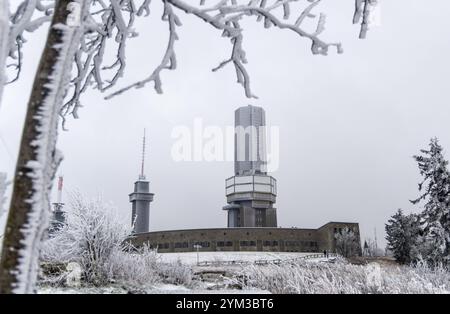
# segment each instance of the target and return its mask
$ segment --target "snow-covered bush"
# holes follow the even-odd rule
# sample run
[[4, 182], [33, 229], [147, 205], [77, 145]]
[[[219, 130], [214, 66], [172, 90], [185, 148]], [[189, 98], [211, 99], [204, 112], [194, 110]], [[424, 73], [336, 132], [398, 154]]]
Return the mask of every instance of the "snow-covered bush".
[[[128, 236], [131, 232], [131, 228], [126, 228], [113, 212], [113, 208], [99, 198], [91, 200], [85, 198], [75, 192], [72, 196], [65, 214], [66, 222], [62, 229], [55, 232], [52, 237], [44, 243], [41, 260], [46, 264], [47, 269], [52, 269], [51, 265], [67, 264], [73, 262], [78, 263], [82, 268], [83, 282], [88, 285], [104, 286], [113, 282], [119, 282], [128, 285], [151, 285], [157, 282], [162, 282], [187, 286], [191, 284], [193, 276], [192, 269], [180, 262], [172, 263], [163, 263], [159, 261], [157, 253], [153, 250], [145, 246], [139, 249], [135, 249], [126, 241]], [[43, 284], [60, 285], [65, 283], [68, 273], [63, 271], [57, 271], [52, 278], [43, 278]]]
[[93, 284], [100, 285], [108, 282], [108, 270], [111, 259], [119, 251], [123, 251], [123, 244], [129, 232], [114, 214], [112, 207], [107, 204], [99, 198], [90, 200], [81, 196], [79, 193], [74, 193], [71, 197], [68, 209], [66, 213], [66, 225], [59, 231], [47, 242], [43, 251], [43, 258], [48, 261], [67, 262], [77, 262], [83, 267], [83, 276], [85, 281]]
[[134, 253], [127, 252], [122, 250], [117, 250], [113, 253], [107, 266], [107, 277], [115, 281], [123, 282], [134, 285], [149, 285], [159, 281], [160, 279], [156, 270], [158, 267], [158, 258], [156, 252], [144, 246], [142, 249]]
[[346, 227], [340, 232], [338, 232], [334, 235], [336, 243], [336, 249], [337, 253], [345, 257], [360, 255], [361, 251], [359, 236], [356, 235], [353, 231]]
[[165, 283], [174, 284], [176, 285], [191, 286], [194, 274], [192, 268], [184, 264], [180, 260], [176, 260], [178, 261], [167, 263], [162, 263], [158, 265], [157, 270], [159, 275]]
[[443, 268], [438, 268], [431, 269], [421, 264], [415, 267], [403, 266], [381, 266], [375, 263], [363, 266], [350, 264], [339, 261], [335, 263], [314, 263], [302, 261], [296, 264], [288, 265], [249, 266], [243, 269], [240, 279], [241, 285], [247, 289], [255, 288], [268, 290], [273, 293], [332, 294], [361, 294], [383, 293], [387, 294], [400, 293], [450, 293], [450, 273]]

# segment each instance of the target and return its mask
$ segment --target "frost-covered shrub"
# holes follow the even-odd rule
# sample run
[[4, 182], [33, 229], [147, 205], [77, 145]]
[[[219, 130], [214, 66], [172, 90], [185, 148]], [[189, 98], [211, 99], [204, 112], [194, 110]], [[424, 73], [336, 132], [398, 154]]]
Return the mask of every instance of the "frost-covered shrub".
[[83, 197], [79, 193], [74, 193], [71, 198], [68, 208], [65, 215], [66, 219], [66, 223], [64, 227], [55, 233], [53, 238], [48, 240], [44, 247], [42, 255], [44, 260], [48, 261], [67, 262], [76, 262], [81, 265], [83, 272], [83, 277], [86, 282], [96, 285], [101, 285], [106, 283], [110, 278], [109, 268], [113, 257], [123, 250], [123, 244], [129, 232], [113, 213], [113, 208], [98, 198], [90, 200]]
[[294, 293], [309, 294], [313, 293], [328, 294], [339, 294], [408, 293], [450, 293], [450, 273], [443, 268], [437, 268], [431, 269], [423, 265], [414, 267], [402, 266], [384, 266], [374, 263], [364, 266], [338, 262], [333, 264], [329, 263], [319, 263], [301, 262], [297, 264], [287, 265], [249, 266], [244, 269], [240, 277], [241, 286], [248, 289], [255, 288], [268, 290], [273, 293]]
[[121, 250], [117, 250], [113, 253], [107, 266], [108, 274], [108, 278], [112, 278], [115, 280], [131, 284], [144, 285], [152, 284], [161, 280], [160, 279], [156, 271], [159, 261], [156, 252], [145, 246], [136, 253], [132, 253]]
[[[82, 267], [83, 275], [83, 282], [88, 285], [102, 286], [114, 282], [123, 283], [129, 285], [150, 285], [158, 282], [162, 282], [187, 286], [191, 284], [193, 276], [193, 270], [179, 261], [174, 263], [163, 263], [159, 261], [157, 253], [153, 250], [145, 246], [138, 250], [134, 248], [126, 241], [127, 237], [131, 232], [131, 228], [126, 228], [113, 212], [112, 207], [100, 199], [88, 200], [78, 194], [73, 194], [65, 213], [66, 221], [64, 226], [53, 234], [51, 238], [44, 242], [41, 259], [45, 264], [47, 269], [51, 269], [51, 265], [67, 264], [73, 262], [77, 263]], [[57, 272], [50, 272], [44, 273], [41, 279], [41, 283], [52, 285], [64, 285], [69, 273], [58, 268]]]
[[337, 253], [345, 257], [349, 257], [359, 255], [361, 251], [360, 242], [359, 236], [354, 233], [354, 232], [347, 227], [340, 232], [335, 233], [334, 238], [335, 236], [336, 248]]
[[179, 260], [178, 261], [166, 263], [162, 263], [158, 265], [157, 270], [158, 273], [161, 277], [164, 282], [167, 283], [178, 285], [191, 286], [194, 274], [192, 268], [184, 264]]

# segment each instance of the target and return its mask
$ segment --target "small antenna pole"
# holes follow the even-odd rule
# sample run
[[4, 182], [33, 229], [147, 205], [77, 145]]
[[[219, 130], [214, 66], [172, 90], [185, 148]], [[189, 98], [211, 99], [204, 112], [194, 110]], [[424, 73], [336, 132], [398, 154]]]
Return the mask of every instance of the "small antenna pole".
[[146, 140], [146, 131], [144, 127], [144, 134], [143, 138], [142, 153], [141, 170], [141, 172], [139, 178], [141, 180], [145, 180], [144, 169], [145, 162], [145, 158]]
[[62, 204], [62, 197], [63, 181], [63, 176], [59, 176], [58, 181], [58, 187], [57, 202], [58, 204]]
[[374, 231], [375, 245], [375, 256], [377, 256], [378, 248], [377, 238], [377, 234], [376, 227], [374, 227]]

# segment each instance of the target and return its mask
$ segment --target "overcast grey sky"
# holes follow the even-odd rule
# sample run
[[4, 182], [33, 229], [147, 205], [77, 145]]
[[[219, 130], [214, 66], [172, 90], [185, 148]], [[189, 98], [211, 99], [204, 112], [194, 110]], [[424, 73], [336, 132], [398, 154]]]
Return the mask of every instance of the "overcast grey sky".
[[[380, 0], [381, 24], [371, 29], [366, 40], [357, 39], [359, 29], [351, 24], [354, 0], [324, 0], [319, 10], [329, 15], [325, 39], [343, 42], [345, 52], [341, 56], [331, 52], [328, 57], [312, 56], [309, 49], [310, 42], [286, 31], [265, 29], [252, 21], [245, 23], [245, 41], [253, 90], [260, 99], [246, 99], [240, 86], [235, 83], [234, 70], [230, 67], [215, 73], [210, 70], [229, 55], [230, 49], [229, 41], [220, 37], [220, 33], [195, 18], [179, 13], [184, 25], [179, 31], [180, 38], [176, 46], [179, 67], [176, 71], [162, 73], [164, 95], [157, 95], [151, 86], [105, 101], [102, 95], [91, 91], [84, 96], [79, 120], [68, 120], [69, 132], [60, 132], [58, 145], [66, 157], [58, 172], [64, 175], [66, 191], [77, 189], [90, 196], [102, 193], [105, 199], [111, 200], [128, 219], [131, 211], [128, 196], [139, 173], [142, 130], [147, 129], [149, 144], [146, 172], [156, 199], [151, 206], [151, 230], [190, 228], [226, 227], [226, 214], [220, 209], [225, 205], [224, 180], [233, 174], [233, 162], [173, 162], [171, 155], [173, 127], [184, 125], [192, 128], [195, 118], [202, 118], [204, 124], [222, 127], [233, 125], [234, 109], [250, 103], [265, 108], [267, 123], [280, 128], [280, 168], [272, 174], [278, 181], [278, 225], [316, 228], [332, 220], [359, 222], [364, 237], [372, 237], [376, 227], [380, 242], [384, 243], [384, 224], [399, 206], [408, 211], [418, 211], [407, 200], [417, 197], [418, 170], [411, 156], [427, 146], [429, 138], [437, 136], [448, 153], [450, 146], [450, 108], [449, 104], [450, 48], [450, 2], [445, 0], [428, 1], [422, 0]], [[6, 88], [0, 113], [0, 134], [5, 143], [0, 143], [0, 168], [12, 175], [27, 101], [45, 34], [45, 29], [35, 36], [30, 36], [25, 52], [25, 68], [20, 82]], [[140, 19], [137, 29], [140, 33], [139, 39], [130, 41], [128, 48], [128, 72], [122, 83], [129, 83], [142, 78], [152, 70], [162, 56], [167, 37], [166, 25], [161, 22], [160, 2], [154, 1], [151, 18]]]

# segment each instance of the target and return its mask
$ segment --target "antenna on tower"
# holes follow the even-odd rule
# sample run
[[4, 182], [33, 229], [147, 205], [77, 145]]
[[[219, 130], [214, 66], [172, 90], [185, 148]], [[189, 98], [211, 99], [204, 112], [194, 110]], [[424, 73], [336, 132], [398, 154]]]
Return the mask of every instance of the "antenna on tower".
[[61, 211], [64, 206], [64, 204], [62, 201], [63, 180], [63, 176], [61, 174], [58, 178], [57, 193], [57, 199], [55, 203], [53, 203], [55, 213], [56, 212]]
[[374, 238], [375, 244], [375, 253], [374, 251], [375, 256], [377, 256], [378, 248], [377, 238], [377, 234], [376, 227], [374, 227], [374, 236], [375, 240]]
[[63, 176], [59, 176], [58, 181], [58, 188], [57, 192], [58, 190], [57, 199], [57, 204], [62, 204], [62, 197], [63, 181]]
[[54, 208], [53, 213], [53, 218], [49, 229], [49, 233], [51, 234], [61, 229], [65, 223], [65, 213], [63, 209], [64, 205], [62, 201], [63, 180], [63, 176], [62, 175], [58, 177], [57, 196], [57, 200], [53, 205]]
[[146, 131], [144, 127], [143, 143], [142, 148], [142, 155], [141, 168], [141, 172], [139, 178], [141, 180], [145, 180], [144, 169], [145, 161], [145, 157], [146, 139]]

